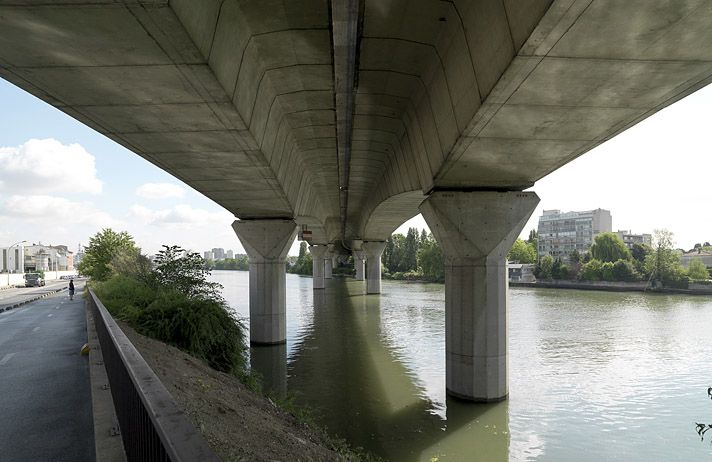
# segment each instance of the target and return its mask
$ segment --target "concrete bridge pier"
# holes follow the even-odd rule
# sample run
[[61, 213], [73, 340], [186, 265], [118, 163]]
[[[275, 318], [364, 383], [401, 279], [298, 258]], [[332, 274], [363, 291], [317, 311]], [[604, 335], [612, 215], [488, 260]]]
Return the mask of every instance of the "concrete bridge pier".
[[286, 256], [297, 232], [297, 225], [293, 220], [281, 219], [236, 220], [232, 226], [249, 257], [249, 273], [250, 339], [251, 344], [278, 344], [286, 341]]
[[366, 255], [365, 251], [361, 250], [353, 250], [353, 258], [355, 270], [355, 279], [359, 281], [365, 280], [365, 265]]
[[377, 294], [381, 293], [381, 257], [385, 247], [385, 241], [372, 241], [363, 243], [363, 249], [366, 253], [367, 265], [367, 294]]
[[443, 250], [445, 258], [446, 348], [446, 385], [448, 394], [459, 398], [481, 402], [505, 400], [508, 394], [507, 310], [508, 282], [505, 257], [539, 201], [538, 195], [530, 192], [453, 192], [437, 191], [429, 196], [420, 206], [421, 212]]
[[334, 246], [333, 244], [328, 244], [327, 247], [328, 249], [324, 256], [324, 279], [332, 279], [333, 277], [332, 273], [333, 269], [333, 259], [332, 261]]
[[309, 247], [311, 255], [312, 253], [313, 276], [313, 289], [325, 289], [325, 284], [324, 278], [325, 274], [325, 262], [324, 262], [327, 249], [326, 245], [313, 245]]

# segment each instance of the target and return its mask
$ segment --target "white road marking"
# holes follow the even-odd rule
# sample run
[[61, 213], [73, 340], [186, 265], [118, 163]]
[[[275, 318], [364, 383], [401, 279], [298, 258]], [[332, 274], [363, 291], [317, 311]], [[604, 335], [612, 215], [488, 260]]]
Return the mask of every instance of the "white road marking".
[[0, 366], [1, 366], [7, 363], [15, 354], [16, 353], [7, 353], [0, 361]]
[[38, 326], [34, 328], [33, 331], [34, 332], [36, 332], [40, 330], [40, 327]]
[[55, 309], [59, 309], [60, 307], [61, 306], [57, 306], [56, 308], [55, 306]]
[[46, 315], [49, 317], [52, 317], [54, 315], [50, 313], [51, 314]]

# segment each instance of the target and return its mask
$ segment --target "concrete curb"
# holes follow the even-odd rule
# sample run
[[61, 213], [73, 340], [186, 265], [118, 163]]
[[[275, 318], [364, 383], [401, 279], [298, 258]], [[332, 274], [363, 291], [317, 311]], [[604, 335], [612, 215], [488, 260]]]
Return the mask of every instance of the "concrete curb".
[[17, 308], [21, 306], [47, 297], [52, 295], [56, 295], [59, 292], [66, 290], [66, 287], [61, 287], [63, 288], [56, 289], [52, 291], [30, 299], [25, 300], [15, 303], [11, 305], [7, 305], [4, 307], [0, 307], [0, 312], [8, 311]]

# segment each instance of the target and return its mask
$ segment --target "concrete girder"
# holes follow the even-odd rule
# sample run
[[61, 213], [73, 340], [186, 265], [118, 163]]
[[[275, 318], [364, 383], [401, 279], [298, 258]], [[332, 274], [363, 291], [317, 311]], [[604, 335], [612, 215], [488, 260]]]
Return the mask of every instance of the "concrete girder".
[[645, 118], [712, 81], [712, 9], [704, 0], [670, 0], [652, 9], [648, 0], [560, 0], [441, 2], [426, 0], [365, 0], [359, 3], [358, 25], [338, 8], [356, 3], [334, 2], [335, 8], [323, 0], [288, 2], [276, 0], [174, 1], [168, 2], [0, 2], [0, 75], [166, 170], [241, 218], [315, 217], [324, 227], [327, 241], [362, 237], [375, 210], [391, 197], [410, 192], [452, 189], [519, 190]]
[[508, 283], [506, 257], [511, 246], [523, 228], [539, 201], [535, 193], [527, 192], [450, 192], [438, 191], [430, 195], [421, 206], [421, 212], [443, 250], [445, 262], [446, 352], [446, 383], [448, 393], [456, 397], [477, 401], [495, 401], [505, 399], [508, 394], [508, 360], [507, 345]]

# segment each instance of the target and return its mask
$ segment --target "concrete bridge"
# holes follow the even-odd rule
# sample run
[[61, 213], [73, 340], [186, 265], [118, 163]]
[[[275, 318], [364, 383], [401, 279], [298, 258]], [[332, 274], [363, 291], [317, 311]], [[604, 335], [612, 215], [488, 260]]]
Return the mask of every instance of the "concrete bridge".
[[668, 105], [706, 85], [712, 78], [712, 4], [706, 0], [298, 0], [0, 0], [0, 75], [164, 169], [235, 214], [234, 229], [251, 257], [251, 340], [260, 344], [285, 341], [285, 256], [299, 227], [313, 231], [314, 289], [323, 288], [333, 253], [354, 252], [360, 278], [368, 262], [367, 292], [380, 293], [380, 256], [390, 232], [420, 211], [443, 248], [446, 257], [447, 387], [450, 394], [472, 400], [496, 400], [507, 398], [507, 306], [506, 253], [539, 201], [533, 192], [521, 192], [552, 171]]

